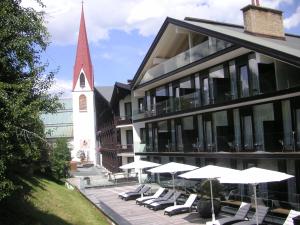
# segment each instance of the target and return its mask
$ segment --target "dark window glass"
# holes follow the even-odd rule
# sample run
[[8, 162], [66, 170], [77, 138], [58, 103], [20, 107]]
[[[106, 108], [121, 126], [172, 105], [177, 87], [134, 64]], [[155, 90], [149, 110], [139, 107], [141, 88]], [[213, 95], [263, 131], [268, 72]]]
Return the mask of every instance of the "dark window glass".
[[85, 77], [83, 73], [81, 73], [80, 76], [80, 87], [83, 87], [81, 88], [85, 87]]
[[133, 134], [132, 130], [126, 130], [126, 139], [127, 145], [132, 145], [133, 143]]
[[140, 137], [142, 145], [144, 143], [146, 143], [146, 132], [145, 128], [140, 128]]
[[208, 78], [204, 78], [202, 84], [203, 84], [202, 91], [202, 101], [203, 105], [205, 105], [209, 104], [209, 83]]
[[129, 103], [125, 103], [125, 116], [127, 117], [131, 117], [132, 115], [132, 109], [130, 101]]
[[249, 78], [248, 69], [246, 65], [242, 65], [244, 66], [239, 67], [240, 80], [240, 97], [248, 97], [250, 95], [249, 90]]
[[143, 98], [139, 98], [138, 101], [138, 112], [140, 113], [144, 112], [144, 99]]

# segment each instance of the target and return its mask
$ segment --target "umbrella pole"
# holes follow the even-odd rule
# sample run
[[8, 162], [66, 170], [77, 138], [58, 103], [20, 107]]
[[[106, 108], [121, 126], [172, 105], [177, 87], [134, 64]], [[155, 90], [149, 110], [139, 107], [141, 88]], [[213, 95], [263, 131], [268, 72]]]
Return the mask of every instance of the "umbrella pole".
[[256, 210], [256, 224], [258, 225], [258, 208], [257, 199], [256, 188], [256, 184], [253, 184], [254, 197]]
[[142, 184], [142, 178], [141, 177], [142, 171], [141, 167], [140, 169], [139, 173], [140, 171], [139, 176], [139, 183]]
[[210, 187], [211, 197], [211, 203], [212, 207], [211, 205], [212, 215], [212, 221], [214, 225], [215, 219], [214, 207], [213, 202], [213, 196], [212, 183], [212, 179], [209, 179], [210, 183]]
[[173, 195], [174, 203], [174, 207], [176, 205], [175, 196], [175, 173], [172, 173], [173, 187], [174, 194]]

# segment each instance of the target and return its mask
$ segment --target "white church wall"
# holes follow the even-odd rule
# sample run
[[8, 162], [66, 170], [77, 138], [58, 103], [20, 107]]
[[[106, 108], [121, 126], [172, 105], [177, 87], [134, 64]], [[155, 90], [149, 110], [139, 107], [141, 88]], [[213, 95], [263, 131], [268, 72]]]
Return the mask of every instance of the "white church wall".
[[[92, 161], [95, 165], [96, 161], [96, 139], [95, 135], [96, 131], [95, 126], [95, 108], [94, 93], [91, 89], [90, 91], [84, 90], [83, 92], [79, 86], [79, 79], [75, 87], [76, 87], [72, 93], [73, 101], [73, 118], [74, 146], [74, 150], [75, 154], [80, 150], [84, 150], [87, 161]], [[87, 111], [79, 111], [79, 99], [80, 95], [85, 95], [87, 103]], [[86, 82], [87, 85], [87, 79]]]

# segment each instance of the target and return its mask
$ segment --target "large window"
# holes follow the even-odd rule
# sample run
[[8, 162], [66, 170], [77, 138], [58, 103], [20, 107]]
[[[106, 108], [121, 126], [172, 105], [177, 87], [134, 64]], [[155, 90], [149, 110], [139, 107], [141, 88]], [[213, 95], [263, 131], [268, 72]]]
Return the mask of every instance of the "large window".
[[144, 98], [139, 98], [138, 101], [138, 112], [140, 113], [144, 112]]
[[249, 88], [249, 76], [248, 69], [247, 65], [244, 65], [239, 67], [239, 79], [240, 85], [239, 83], [240, 91], [240, 97], [248, 97], [250, 95]]
[[126, 130], [126, 144], [128, 145], [132, 145], [133, 143], [133, 134], [132, 130]]
[[205, 77], [202, 81], [202, 104], [205, 105], [209, 104], [210, 103], [209, 90], [209, 83], [208, 76], [206, 79]]
[[130, 119], [132, 115], [132, 110], [131, 103], [129, 102], [124, 104], [125, 106], [125, 114], [126, 118]]
[[79, 111], [87, 111], [87, 100], [85, 95], [80, 95], [79, 98]]

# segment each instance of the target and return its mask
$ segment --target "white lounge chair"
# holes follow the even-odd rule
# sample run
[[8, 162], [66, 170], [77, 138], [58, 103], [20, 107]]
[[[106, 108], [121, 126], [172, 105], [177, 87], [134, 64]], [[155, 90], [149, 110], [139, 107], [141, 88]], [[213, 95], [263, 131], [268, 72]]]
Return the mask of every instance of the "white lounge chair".
[[151, 199], [155, 199], [160, 197], [165, 190], [165, 188], [161, 188], [163, 187], [160, 188], [156, 191], [154, 195], [149, 196], [141, 197], [137, 199], [136, 200], [136, 204], [137, 204], [141, 205], [142, 203], [143, 202]]
[[191, 210], [191, 208], [197, 197], [197, 195], [195, 194], [190, 194], [189, 198], [186, 201], [184, 205], [178, 205], [167, 207], [164, 212], [164, 214], [166, 214], [170, 216], [180, 213], [186, 212], [190, 212]]
[[291, 210], [290, 211], [283, 225], [291, 225], [295, 224], [293, 222], [293, 218], [300, 215], [300, 212], [299, 211]]

